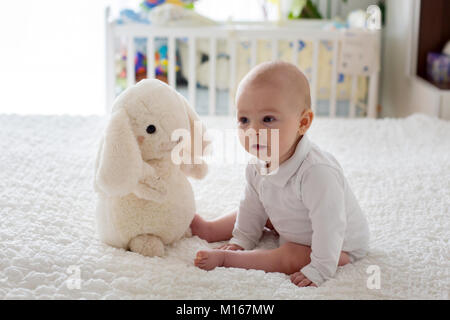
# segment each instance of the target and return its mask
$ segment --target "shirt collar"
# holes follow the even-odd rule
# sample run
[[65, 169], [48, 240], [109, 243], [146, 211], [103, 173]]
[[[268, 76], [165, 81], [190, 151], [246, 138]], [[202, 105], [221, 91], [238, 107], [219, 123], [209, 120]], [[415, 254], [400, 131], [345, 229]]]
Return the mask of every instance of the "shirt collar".
[[[301, 165], [304, 160], [311, 149], [311, 142], [306, 134], [304, 134], [300, 141], [297, 144], [294, 154], [290, 158], [280, 165], [278, 169], [275, 171], [265, 175], [260, 175], [264, 178], [268, 180], [274, 184], [280, 187], [284, 187], [288, 180], [291, 178]], [[257, 165], [261, 170], [266, 163], [259, 161]]]

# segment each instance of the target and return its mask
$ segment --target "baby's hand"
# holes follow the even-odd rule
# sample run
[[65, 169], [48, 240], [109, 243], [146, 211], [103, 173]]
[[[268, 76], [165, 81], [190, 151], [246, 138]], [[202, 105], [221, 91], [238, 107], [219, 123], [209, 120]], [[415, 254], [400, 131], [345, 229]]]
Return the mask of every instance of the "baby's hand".
[[224, 250], [244, 250], [243, 248], [236, 244], [225, 244], [221, 246], [215, 249]]
[[303, 273], [299, 271], [290, 275], [291, 282], [300, 287], [311, 286], [317, 287], [317, 285], [315, 284], [306, 277]]

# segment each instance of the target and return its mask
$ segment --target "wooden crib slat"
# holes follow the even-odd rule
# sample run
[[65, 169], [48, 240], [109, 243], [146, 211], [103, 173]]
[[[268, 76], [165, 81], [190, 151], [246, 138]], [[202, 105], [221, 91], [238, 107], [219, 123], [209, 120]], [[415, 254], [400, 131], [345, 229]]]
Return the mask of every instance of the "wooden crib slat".
[[326, 4], [328, 4], [327, 0], [318, 0], [318, 6], [319, 10], [322, 14], [325, 19], [327, 18], [327, 11], [328, 5]]
[[336, 39], [334, 40], [333, 41], [333, 58], [332, 63], [331, 84], [330, 103], [329, 116], [331, 117], [335, 117], [336, 115], [336, 101], [337, 77], [337, 73], [338, 51], [338, 40]]
[[[127, 85], [133, 85], [136, 80], [134, 61], [136, 50], [133, 40], [137, 37], [147, 37], [148, 72], [147, 78], [155, 77], [155, 68], [154, 52], [150, 52], [156, 47], [156, 38], [168, 38], [168, 84], [176, 88], [176, 39], [196, 37], [208, 39], [215, 38], [209, 49], [215, 52], [211, 56], [208, 85], [212, 89], [209, 96], [210, 104], [208, 108], [210, 114], [216, 113], [216, 101], [217, 46], [216, 40], [224, 38], [229, 42], [231, 48], [230, 53], [229, 84], [229, 114], [235, 112], [234, 99], [238, 79], [237, 52], [238, 41], [246, 40], [249, 45], [250, 66], [254, 67], [259, 61], [258, 41], [263, 40], [271, 42], [271, 59], [277, 59], [280, 51], [280, 41], [293, 41], [292, 63], [299, 65], [298, 39], [309, 41], [313, 45], [312, 72], [308, 74], [311, 86], [311, 100], [313, 111], [316, 111], [319, 98], [319, 57], [322, 41], [330, 41], [333, 46], [332, 53], [330, 104], [330, 117], [336, 116], [337, 107], [338, 69], [337, 62], [340, 43], [342, 36], [339, 31], [312, 30], [298, 30], [288, 25], [284, 26], [251, 25], [251, 28], [241, 24], [204, 28], [166, 28], [151, 26], [137, 26], [129, 25], [123, 26], [108, 23], [108, 15], [106, 10], [105, 18], [106, 26], [106, 85], [106, 101], [111, 102], [115, 94], [114, 49], [113, 43], [116, 38], [123, 37], [127, 38], [126, 48], [129, 58], [126, 62], [126, 79]], [[188, 97], [192, 104], [195, 104], [196, 88], [197, 49], [192, 39], [189, 44], [188, 59], [190, 66], [185, 70], [189, 79]], [[369, 76], [369, 88], [366, 108], [368, 117], [376, 117], [378, 93], [378, 72]], [[358, 82], [353, 79], [350, 103], [352, 116], [356, 116], [360, 102], [355, 97], [355, 86]], [[314, 0], [323, 6], [328, 0]]]
[[311, 94], [311, 99], [312, 109], [314, 112], [316, 111], [317, 95], [318, 71], [318, 66], [319, 46], [319, 40], [314, 40], [313, 43], [313, 54], [312, 73]]
[[151, 79], [156, 77], [155, 76], [155, 54], [154, 37], [150, 34], [147, 38], [147, 78]]
[[357, 90], [357, 84], [358, 76], [356, 75], [352, 75], [352, 82], [350, 96], [350, 102], [349, 117], [354, 118], [356, 115], [356, 110]]
[[216, 110], [216, 63], [217, 49], [216, 51], [217, 43], [217, 39], [213, 37], [210, 38], [209, 63], [210, 78], [209, 81], [209, 115], [214, 115]]
[[273, 38], [271, 42], [271, 48], [272, 60], [278, 60], [278, 40], [277, 38]]
[[134, 62], [135, 52], [134, 43], [134, 39], [131, 35], [128, 39], [127, 44], [127, 57], [126, 66], [127, 82], [127, 86], [129, 87], [135, 84], [135, 66]]
[[337, 7], [340, 5], [339, 1], [331, 1], [327, 4], [331, 6], [332, 7], [328, 9], [331, 11], [331, 15], [330, 18], [336, 17], [339, 8]]
[[299, 40], [297, 39], [295, 39], [291, 42], [293, 43], [292, 50], [292, 63], [297, 66], [298, 66], [298, 58]]
[[168, 40], [168, 84], [174, 88], [176, 88], [176, 69], [175, 48], [175, 37], [169, 37]]
[[237, 42], [234, 38], [229, 40], [228, 44], [229, 44], [230, 69], [229, 80], [229, 115], [234, 115], [235, 109], [234, 100], [235, 96], [236, 74], [236, 52]]
[[194, 37], [189, 37], [188, 40], [189, 62], [189, 77], [188, 81], [189, 99], [191, 105], [195, 108], [196, 102], [196, 38]]
[[114, 49], [114, 37], [109, 20], [110, 10], [109, 6], [105, 10], [105, 43], [106, 57], [105, 61], [106, 91], [105, 108], [106, 114], [109, 114], [115, 97], [114, 91], [116, 74], [115, 76]]
[[376, 109], [378, 101], [378, 79], [379, 75], [378, 72], [374, 72], [370, 75], [369, 80], [369, 85], [368, 100], [367, 113], [367, 117], [372, 118], [376, 118], [377, 114], [377, 110]]
[[256, 66], [257, 56], [257, 39], [253, 38], [250, 42], [250, 48], [251, 52], [250, 63], [251, 68], [254, 68], [252, 67]]

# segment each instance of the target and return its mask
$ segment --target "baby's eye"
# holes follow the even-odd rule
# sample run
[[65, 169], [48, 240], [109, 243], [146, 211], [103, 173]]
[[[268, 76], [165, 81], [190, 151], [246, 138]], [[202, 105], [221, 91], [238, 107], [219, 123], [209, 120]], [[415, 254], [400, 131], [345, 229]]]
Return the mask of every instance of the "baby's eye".
[[243, 124], [247, 124], [249, 122], [248, 118], [244, 117], [240, 117], [242, 118], [239, 118], [239, 123]]
[[272, 116], [266, 116], [263, 118], [263, 122], [265, 122], [269, 123], [274, 121], [276, 119]]

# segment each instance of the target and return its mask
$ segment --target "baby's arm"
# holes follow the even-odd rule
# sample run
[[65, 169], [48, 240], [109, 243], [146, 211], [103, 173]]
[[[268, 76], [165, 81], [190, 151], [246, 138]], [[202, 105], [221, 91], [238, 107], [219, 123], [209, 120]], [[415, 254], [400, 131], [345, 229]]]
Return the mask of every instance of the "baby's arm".
[[243, 197], [241, 199], [235, 224], [232, 234], [233, 236], [228, 245], [236, 245], [243, 249], [250, 250], [254, 248], [258, 242], [261, 236], [268, 218], [266, 213], [253, 184], [255, 173], [254, 169], [251, 165], [247, 165], [246, 172], [246, 181], [247, 181]]
[[316, 165], [307, 171], [303, 177], [301, 190], [303, 201], [308, 209], [313, 229], [311, 248], [311, 262], [300, 270], [308, 279], [317, 285], [321, 285], [325, 281], [334, 276], [337, 268], [342, 248], [346, 226], [344, 183], [336, 169], [323, 165]]

